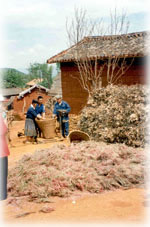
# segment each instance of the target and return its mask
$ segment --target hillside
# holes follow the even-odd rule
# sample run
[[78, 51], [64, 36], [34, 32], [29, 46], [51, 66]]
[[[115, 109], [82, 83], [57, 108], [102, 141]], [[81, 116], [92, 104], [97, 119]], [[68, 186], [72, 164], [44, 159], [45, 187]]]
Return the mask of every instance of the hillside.
[[28, 74], [26, 74], [16, 69], [12, 68], [0, 68], [0, 76], [4, 73], [8, 73], [10, 71], [17, 73], [20, 75], [24, 76]]
[[20, 87], [22, 87], [20, 88], [25, 87], [27, 81], [28, 82], [29, 80], [29, 76], [26, 74], [16, 69], [12, 68], [0, 68], [0, 76], [1, 82], [0, 87], [7, 88]]

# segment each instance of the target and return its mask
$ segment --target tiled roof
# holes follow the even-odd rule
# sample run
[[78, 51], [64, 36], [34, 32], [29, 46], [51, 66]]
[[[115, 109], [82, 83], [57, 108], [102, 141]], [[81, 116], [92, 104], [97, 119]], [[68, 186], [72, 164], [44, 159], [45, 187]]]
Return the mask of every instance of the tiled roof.
[[27, 83], [25, 84], [29, 86], [34, 86], [34, 85], [39, 83], [43, 81], [42, 77], [41, 80], [39, 77], [38, 79], [34, 79], [30, 81]]
[[43, 86], [35, 84], [35, 85], [25, 90], [20, 93], [19, 94], [18, 99], [19, 99], [23, 98], [25, 94], [30, 93], [31, 93], [32, 90], [36, 88], [40, 89], [45, 90], [45, 92], [49, 93], [47, 92], [51, 91]]
[[78, 58], [79, 59], [83, 59], [87, 57], [91, 59], [91, 60], [96, 58], [101, 59], [102, 59], [115, 56], [122, 57], [127, 57], [144, 56], [148, 54], [146, 52], [148, 43], [147, 45], [146, 39], [149, 33], [147, 32], [136, 32], [134, 33], [130, 33], [121, 35], [105, 36], [92, 36], [86, 37], [75, 45], [61, 52], [47, 60], [47, 63], [66, 62], [70, 62], [74, 61]]
[[1, 93], [2, 93], [4, 97], [7, 96], [14, 96], [19, 94], [23, 89], [21, 88], [3, 88], [5, 89], [1, 89]]

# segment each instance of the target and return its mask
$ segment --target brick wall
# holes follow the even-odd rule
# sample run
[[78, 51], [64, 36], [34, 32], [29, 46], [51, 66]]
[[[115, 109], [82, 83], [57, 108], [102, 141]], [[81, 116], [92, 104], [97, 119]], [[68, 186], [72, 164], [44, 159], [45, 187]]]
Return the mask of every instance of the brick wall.
[[37, 99], [37, 97], [41, 95], [43, 98], [43, 103], [46, 103], [50, 97], [44, 90], [41, 90], [36, 88], [32, 90], [31, 93], [27, 93], [22, 99], [18, 99], [16, 96], [13, 102], [13, 107], [15, 112], [19, 113], [23, 113], [27, 112], [27, 110], [31, 104], [33, 99]]
[[[87, 103], [88, 93], [84, 90], [80, 84], [80, 82], [75, 78], [79, 78], [79, 73], [77, 67], [72, 63], [62, 63], [61, 66], [61, 72], [62, 88], [63, 100], [68, 102], [71, 107], [71, 113], [76, 114], [78, 114], [86, 104]], [[142, 61], [142, 59], [136, 59], [135, 61], [125, 74], [118, 80], [118, 84], [125, 84], [129, 85], [136, 84], [146, 84], [146, 78], [145, 73], [146, 75], [145, 68], [145, 62]], [[106, 68], [102, 76], [102, 86], [107, 86], [106, 70], [107, 72]]]

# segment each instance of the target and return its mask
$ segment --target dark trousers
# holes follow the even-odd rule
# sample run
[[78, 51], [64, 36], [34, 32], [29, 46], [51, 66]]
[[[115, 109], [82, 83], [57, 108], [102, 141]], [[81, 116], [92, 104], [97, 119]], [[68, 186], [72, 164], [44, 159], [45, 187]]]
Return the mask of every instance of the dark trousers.
[[8, 157], [4, 157], [0, 158], [0, 200], [5, 200], [7, 197], [7, 184], [8, 168]]
[[64, 137], [68, 136], [69, 132], [69, 122], [62, 122], [62, 136]]

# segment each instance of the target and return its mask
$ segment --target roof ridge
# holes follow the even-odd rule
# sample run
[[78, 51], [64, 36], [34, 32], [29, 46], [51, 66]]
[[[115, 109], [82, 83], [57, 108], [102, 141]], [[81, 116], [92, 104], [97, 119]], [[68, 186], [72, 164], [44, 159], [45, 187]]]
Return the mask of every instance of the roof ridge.
[[124, 37], [128, 36], [126, 37], [139, 37], [137, 36], [141, 37], [139, 36], [144, 36], [150, 32], [146, 31], [143, 31], [141, 32], [135, 32], [123, 34], [113, 35], [109, 35], [95, 36], [85, 36], [83, 40], [86, 41], [89, 39], [100, 39], [104, 40], [109, 39], [114, 39]]
[[43, 89], [47, 92], [51, 90], [41, 85], [36, 84], [32, 86], [33, 87], [28, 88], [25, 90], [21, 92], [20, 92], [18, 97], [19, 99], [24, 97], [24, 95], [30, 92], [35, 88], [39, 88]]

